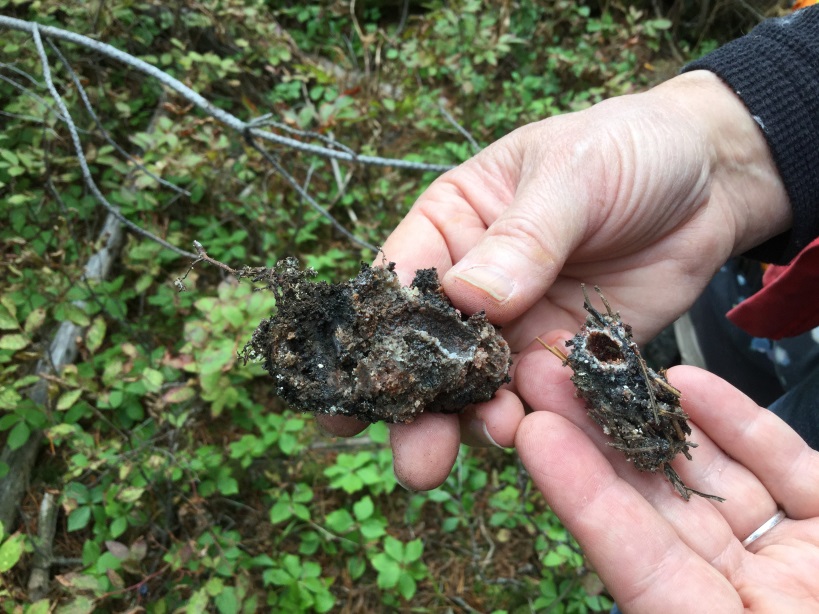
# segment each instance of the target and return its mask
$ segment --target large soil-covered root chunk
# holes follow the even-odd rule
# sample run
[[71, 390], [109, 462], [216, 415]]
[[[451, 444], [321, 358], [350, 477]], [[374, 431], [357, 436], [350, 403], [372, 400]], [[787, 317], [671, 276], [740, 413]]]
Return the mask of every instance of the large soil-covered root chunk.
[[256, 279], [264, 279], [277, 296], [277, 315], [261, 322], [244, 351], [245, 358], [261, 357], [265, 368], [275, 380], [277, 394], [295, 408], [316, 413], [349, 415], [365, 421], [410, 422], [422, 411], [454, 413], [473, 403], [489, 400], [505, 381], [511, 361], [509, 346], [482, 313], [465, 318], [450, 303], [440, 288], [435, 269], [419, 270], [411, 287], [401, 287], [392, 263], [384, 269], [363, 265], [359, 274], [347, 283], [335, 284], [308, 281], [315, 273], [300, 270], [295, 259], [287, 258]]

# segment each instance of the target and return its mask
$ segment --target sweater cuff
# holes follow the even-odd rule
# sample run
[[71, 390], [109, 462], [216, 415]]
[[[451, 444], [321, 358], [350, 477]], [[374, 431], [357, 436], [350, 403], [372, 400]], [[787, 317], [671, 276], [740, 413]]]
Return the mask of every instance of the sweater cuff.
[[764, 134], [788, 195], [793, 213], [793, 226], [789, 231], [777, 236], [750, 250], [746, 255], [757, 259], [783, 264], [788, 262], [819, 234], [819, 6], [798, 11], [786, 17], [768, 20], [746, 35], [685, 66], [682, 72], [704, 69], [713, 72], [731, 87], [742, 100]]

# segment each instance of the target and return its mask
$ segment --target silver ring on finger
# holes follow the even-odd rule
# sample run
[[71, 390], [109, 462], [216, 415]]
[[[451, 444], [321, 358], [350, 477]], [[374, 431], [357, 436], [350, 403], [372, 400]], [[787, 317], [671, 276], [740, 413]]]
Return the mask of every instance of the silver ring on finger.
[[776, 514], [764, 523], [757, 529], [749, 535], [746, 539], [742, 541], [742, 546], [747, 548], [752, 543], [757, 540], [776, 526], [784, 519], [787, 517], [784, 511], [780, 509]]

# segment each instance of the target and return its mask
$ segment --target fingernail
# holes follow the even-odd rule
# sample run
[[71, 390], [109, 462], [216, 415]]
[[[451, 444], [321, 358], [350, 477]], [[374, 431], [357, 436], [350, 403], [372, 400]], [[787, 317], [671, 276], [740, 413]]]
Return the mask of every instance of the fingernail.
[[484, 421], [483, 426], [483, 431], [484, 435], [488, 441], [496, 447], [502, 449], [506, 449], [496, 442], [489, 432], [486, 424]]
[[455, 277], [485, 292], [498, 302], [502, 302], [509, 298], [514, 288], [514, 283], [504, 272], [492, 266], [486, 265], [477, 265], [463, 271], [455, 274]]
[[496, 442], [490, 434], [486, 423], [478, 417], [470, 421], [469, 428], [473, 436], [477, 439], [482, 439], [500, 449], [506, 449]]
[[489, 433], [489, 428], [483, 420], [476, 420], [476, 422], [480, 422], [479, 428], [485, 439], [490, 443], [497, 448], [504, 449], [504, 447], [497, 442]]

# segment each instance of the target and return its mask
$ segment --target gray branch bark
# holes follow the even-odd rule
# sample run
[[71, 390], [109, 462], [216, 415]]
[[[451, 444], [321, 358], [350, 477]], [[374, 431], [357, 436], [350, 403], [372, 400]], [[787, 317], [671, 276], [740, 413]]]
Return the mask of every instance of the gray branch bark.
[[387, 166], [423, 171], [444, 172], [450, 169], [451, 165], [438, 165], [372, 156], [357, 155], [345, 148], [335, 149], [303, 142], [258, 128], [253, 121], [245, 122], [228, 112], [215, 106], [202, 96], [178, 80], [150, 64], [107, 44], [79, 34], [54, 27], [42, 25], [5, 16], [0, 16], [0, 26], [29, 33], [35, 36], [35, 30], [47, 37], [68, 41], [83, 46], [129, 66], [142, 73], [150, 76], [177, 93], [203, 111], [239, 133], [248, 134], [252, 137], [276, 143], [288, 147], [327, 158], [378, 166]]
[[[0, 480], [0, 520], [7, 531], [11, 532], [20, 502], [28, 486], [32, 470], [41, 444], [42, 431], [33, 431], [25, 444], [16, 450], [11, 450], [7, 445], [0, 456], [0, 460], [8, 464], [10, 469], [7, 475]], [[76, 340], [84, 334], [85, 328], [66, 320], [62, 322], [52, 340], [47, 355], [37, 364], [36, 374], [58, 374], [67, 365], [73, 363], [78, 351]], [[84, 278], [88, 281], [102, 280], [106, 278], [121, 247], [123, 235], [121, 225], [115, 214], [109, 213], [99, 236], [99, 241], [103, 245], [88, 261], [84, 270]], [[30, 398], [37, 404], [46, 405], [48, 401], [48, 382], [42, 378], [29, 392]], [[82, 307], [82, 300], [74, 303]]]
[[56, 530], [57, 515], [59, 508], [55, 497], [50, 493], [45, 493], [41, 503], [38, 521], [38, 535], [34, 543], [35, 549], [32, 564], [32, 568], [28, 584], [29, 598], [32, 603], [46, 597], [49, 591], [50, 577], [50, 569], [53, 562], [53, 542]]

